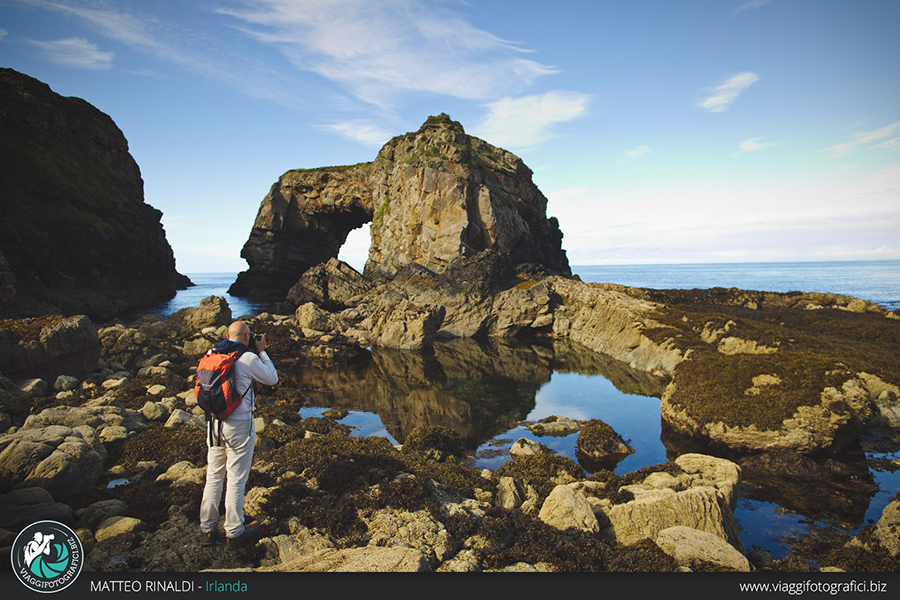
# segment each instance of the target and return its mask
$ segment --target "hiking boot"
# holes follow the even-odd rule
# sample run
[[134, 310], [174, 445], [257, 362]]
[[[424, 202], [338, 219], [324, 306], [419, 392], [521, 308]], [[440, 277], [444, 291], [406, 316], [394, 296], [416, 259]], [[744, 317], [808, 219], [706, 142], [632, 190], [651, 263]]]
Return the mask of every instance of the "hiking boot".
[[214, 529], [207, 532], [201, 531], [201, 546], [206, 547], [214, 546], [218, 544], [217, 535], [217, 531]]
[[244, 528], [244, 532], [235, 538], [229, 537], [226, 538], [226, 546], [230, 549], [235, 549], [243, 547], [255, 533], [259, 526], [259, 522], [255, 520], [249, 521], [250, 522], [245, 521]]

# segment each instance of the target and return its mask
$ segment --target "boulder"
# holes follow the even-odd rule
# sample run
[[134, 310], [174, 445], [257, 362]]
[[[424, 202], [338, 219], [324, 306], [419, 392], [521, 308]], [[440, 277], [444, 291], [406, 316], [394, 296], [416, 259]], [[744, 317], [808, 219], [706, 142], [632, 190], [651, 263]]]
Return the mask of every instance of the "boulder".
[[162, 402], [157, 402], [147, 401], [140, 410], [140, 413], [149, 421], [160, 421], [164, 422], [169, 418], [170, 412], [169, 408]]
[[536, 435], [541, 436], [551, 436], [555, 437], [568, 435], [578, 432], [582, 429], [582, 422], [563, 416], [552, 415], [532, 424], [527, 425], [527, 428]]
[[0, 374], [0, 411], [6, 413], [24, 416], [27, 415], [30, 407], [31, 400], [30, 396], [20, 390], [16, 384], [10, 379]]
[[14, 490], [0, 496], [0, 528], [18, 531], [32, 523], [43, 520], [52, 520], [64, 523], [68, 525], [73, 525], [75, 520], [73, 510], [68, 505], [56, 502], [50, 492], [41, 487], [28, 487]]
[[659, 532], [670, 527], [682, 526], [710, 533], [726, 541], [739, 550], [743, 549], [733, 511], [740, 479], [740, 468], [729, 460], [698, 454], [685, 454], [674, 461], [684, 472], [675, 477], [669, 474], [651, 473], [640, 483], [620, 488], [619, 492], [628, 491], [634, 499], [618, 504], [600, 506], [609, 524], [601, 529], [601, 536], [628, 545], [633, 544], [643, 539], [655, 540]]
[[201, 301], [199, 306], [181, 309], [167, 319], [167, 326], [186, 337], [201, 332], [204, 328], [226, 326], [232, 322], [232, 312], [224, 297], [210, 296]]
[[734, 509], [737, 503], [739, 486], [742, 474], [741, 469], [737, 464], [729, 460], [702, 454], [690, 453], [681, 455], [673, 462], [689, 475], [689, 485], [696, 486], [711, 486], [721, 493], [723, 497], [730, 507]]
[[172, 485], [199, 484], [200, 485], [204, 484], [206, 475], [206, 467], [197, 467], [188, 461], [181, 461], [172, 465], [167, 471], [156, 478], [156, 481], [167, 481], [172, 482]]
[[52, 388], [56, 391], [68, 391], [77, 389], [80, 382], [77, 377], [65, 375], [60, 375], [56, 380]]
[[298, 559], [326, 550], [334, 548], [334, 543], [324, 536], [300, 525], [294, 533], [294, 526], [290, 535], [284, 534], [261, 539], [258, 544], [266, 550], [266, 554], [271, 557], [261, 561], [261, 566], [273, 566]]
[[87, 316], [81, 315], [64, 318], [53, 314], [40, 317], [0, 322], [0, 363], [6, 376], [15, 379], [29, 379], [38, 378], [54, 382], [61, 373], [80, 376], [89, 373], [97, 363], [100, 353], [100, 342], [97, 329]]
[[373, 284], [346, 263], [335, 258], [330, 258], [327, 262], [319, 264], [307, 270], [288, 292], [286, 300], [296, 306], [309, 302], [328, 310], [339, 310], [350, 306], [352, 300], [369, 290]]
[[497, 491], [495, 497], [495, 504], [498, 508], [511, 509], [518, 508], [522, 504], [524, 499], [522, 494], [513, 477], [505, 476], [499, 478], [497, 485]]
[[261, 572], [429, 572], [433, 570], [427, 557], [421, 552], [413, 548], [399, 547], [386, 548], [371, 546], [357, 548], [325, 550], [307, 556], [303, 556], [281, 564], [269, 567], [261, 567], [255, 570]]
[[509, 453], [514, 456], [525, 456], [545, 454], [549, 452], [544, 446], [532, 440], [522, 437], [514, 442], [511, 447]]
[[194, 426], [201, 429], [205, 429], [206, 427], [205, 421], [181, 409], [175, 409], [171, 413], [166, 422], [164, 427], [171, 428], [176, 428], [186, 426]]
[[92, 530], [97, 529], [100, 523], [112, 517], [119, 516], [125, 516], [129, 508], [123, 501], [116, 499], [93, 502], [92, 504], [76, 513], [81, 523], [86, 527]]
[[[107, 403], [108, 397], [102, 397], [91, 402], [96, 404], [77, 407], [62, 406], [45, 409], [39, 413], [30, 415], [26, 420], [22, 430], [42, 428], [53, 425], [59, 425], [80, 430], [82, 425], [87, 426], [89, 431], [82, 431], [82, 435], [89, 437], [92, 430], [96, 430], [96, 434], [101, 434], [106, 427], [123, 427], [129, 436], [147, 430], [147, 424], [145, 418], [138, 411]], [[105, 457], [105, 450], [97, 450], [103, 452]]]
[[153, 341], [138, 329], [117, 324], [112, 326], [99, 328], [98, 334], [102, 347], [102, 356], [110, 363], [114, 362], [134, 371], [144, 366], [153, 357], [162, 353], [162, 349]]
[[582, 425], [576, 443], [576, 454], [580, 462], [586, 465], [589, 471], [595, 471], [601, 468], [611, 468], [634, 451], [612, 427], [600, 419], [590, 419]]
[[99, 543], [107, 539], [121, 535], [131, 533], [136, 533], [147, 529], [146, 525], [140, 520], [132, 517], [122, 516], [113, 516], [104, 520], [98, 525], [94, 535], [97, 543]]
[[694, 569], [706, 562], [731, 571], [751, 572], [750, 564], [747, 558], [731, 545], [719, 537], [710, 533], [682, 526], [676, 526], [662, 530], [657, 537], [656, 544], [667, 554], [673, 557], [679, 565]]
[[456, 551], [455, 542], [442, 523], [437, 521], [425, 510], [412, 512], [392, 509], [377, 510], [373, 515], [363, 518], [368, 530], [369, 540], [368, 547], [399, 547], [416, 549], [426, 556], [432, 568], [441, 562], [451, 557]]
[[105, 455], [97, 451], [95, 445], [103, 445], [96, 439], [90, 441], [85, 438], [85, 430], [93, 432], [87, 425], [76, 429], [58, 425], [38, 428], [22, 428], [15, 433], [0, 436], [0, 490], [7, 491], [17, 488], [42, 487], [54, 495], [68, 494], [95, 485], [101, 473]]
[[886, 506], [881, 515], [872, 532], [872, 538], [880, 543], [891, 555], [896, 556], [900, 555], [900, 500], [895, 500]]
[[549, 525], [561, 530], [572, 528], [593, 533], [597, 533], [600, 529], [598, 521], [587, 499], [584, 494], [567, 485], [558, 485], [553, 490], [544, 503], [540, 510], [538, 518]]
[[405, 350], [418, 350], [430, 347], [433, 343], [435, 334], [439, 328], [446, 310], [442, 307], [435, 308], [430, 306], [416, 305], [407, 300], [402, 300], [395, 305], [386, 307], [384, 311], [376, 310], [371, 329], [374, 345]]
[[17, 385], [21, 391], [32, 397], [43, 397], [49, 395], [51, 388], [48, 382], [39, 378], [33, 378], [17, 382]]
[[320, 308], [310, 301], [298, 307], [295, 312], [295, 317], [297, 325], [306, 335], [306, 331], [315, 332], [311, 335], [320, 335], [324, 333], [339, 333], [346, 328], [340, 317]]

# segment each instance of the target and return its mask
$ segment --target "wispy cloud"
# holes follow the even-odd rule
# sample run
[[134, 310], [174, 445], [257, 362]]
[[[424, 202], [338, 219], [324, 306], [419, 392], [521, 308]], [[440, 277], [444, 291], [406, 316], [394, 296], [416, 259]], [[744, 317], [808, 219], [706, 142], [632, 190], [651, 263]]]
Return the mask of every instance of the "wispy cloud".
[[360, 100], [385, 108], [390, 106], [396, 94], [403, 92], [426, 92], [467, 99], [484, 100], [519, 91], [540, 76], [558, 72], [554, 68], [523, 57], [526, 51], [514, 43], [477, 28], [449, 10], [417, 0], [398, 2], [358, 2], [351, 0], [324, 2], [317, 0], [243, 0], [244, 9], [219, 9], [218, 13], [234, 17], [238, 22], [237, 27], [262, 44], [276, 46], [297, 69], [315, 73], [342, 86]]
[[0, 28], [0, 41], [8, 35], [8, 32], [4, 29]]
[[585, 113], [590, 99], [590, 95], [568, 91], [552, 91], [543, 94], [526, 96], [518, 98], [504, 98], [487, 105], [488, 114], [473, 130], [474, 134], [492, 144], [506, 148], [520, 149], [531, 148], [553, 137], [554, 133], [553, 129], [556, 124], [576, 119]]
[[[859, 147], [869, 143], [895, 134], [900, 130], [900, 120], [877, 130], [857, 133], [854, 139], [850, 141], [823, 149], [822, 152], [830, 152], [832, 158], [847, 156], [850, 152]], [[897, 149], [899, 143], [896, 138], [877, 145], [876, 147], [889, 150]]]
[[392, 137], [391, 132], [368, 121], [362, 120], [353, 120], [353, 121], [324, 125], [319, 128], [336, 133], [344, 137], [364, 144], [373, 147], [380, 147]]
[[895, 151], [900, 150], [900, 137], [877, 144], [876, 147], [886, 150]]
[[[78, 2], [71, 0], [14, 0], [18, 3], [45, 10], [79, 21], [104, 37], [216, 82], [233, 88], [249, 96], [273, 101], [286, 106], [300, 107], [307, 103], [296, 91], [296, 82], [288, 80], [269, 65], [236, 48], [233, 40], [224, 41], [198, 28], [190, 28], [130, 9], [120, 9], [107, 2]], [[148, 3], [146, 10], [152, 9], [153, 5]]]
[[773, 0], [745, 0], [735, 7], [733, 14], [737, 14], [749, 10], [756, 9], [769, 4]]
[[635, 159], [640, 157], [650, 152], [651, 152], [651, 148], [645, 145], [641, 145], [633, 149], [625, 151], [622, 157], [615, 161], [619, 164], [625, 163], [626, 161]]
[[735, 100], [746, 90], [753, 84], [759, 80], [759, 76], [755, 73], [751, 72], [742, 72], [735, 75], [711, 90], [712, 94], [698, 104], [711, 112], [722, 112], [728, 109]]
[[102, 51], [94, 44], [82, 38], [73, 37], [52, 41], [26, 40], [29, 45], [36, 48], [41, 59], [66, 67], [103, 70], [111, 68], [115, 53]]
[[740, 142], [738, 152], [735, 154], [740, 154], [764, 150], [779, 145], [784, 142], [760, 142], [761, 138], [752, 138]]
[[588, 187], [581, 187], [577, 188], [574, 188], [559, 190], [547, 193], [546, 196], [550, 201], [557, 202], [582, 197], [588, 191]]

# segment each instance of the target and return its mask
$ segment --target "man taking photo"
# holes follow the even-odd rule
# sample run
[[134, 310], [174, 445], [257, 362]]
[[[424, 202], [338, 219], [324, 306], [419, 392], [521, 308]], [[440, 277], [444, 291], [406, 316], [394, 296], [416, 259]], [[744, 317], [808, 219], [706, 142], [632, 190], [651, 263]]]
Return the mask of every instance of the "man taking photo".
[[256, 438], [253, 417], [255, 403], [254, 382], [272, 386], [278, 382], [278, 375], [266, 351], [266, 335], [254, 336], [247, 325], [240, 321], [235, 321], [228, 328], [228, 338], [216, 344], [214, 351], [221, 354], [240, 353], [233, 367], [234, 385], [238, 393], [243, 393], [240, 405], [221, 421], [209, 419], [207, 432], [208, 460], [206, 479], [200, 511], [201, 546], [216, 546], [220, 504], [224, 485], [225, 491], [225, 517], [224, 526], [227, 548], [237, 548], [243, 546], [252, 532], [259, 524], [255, 521], [246, 524], [243, 512], [246, 486], [250, 471]]

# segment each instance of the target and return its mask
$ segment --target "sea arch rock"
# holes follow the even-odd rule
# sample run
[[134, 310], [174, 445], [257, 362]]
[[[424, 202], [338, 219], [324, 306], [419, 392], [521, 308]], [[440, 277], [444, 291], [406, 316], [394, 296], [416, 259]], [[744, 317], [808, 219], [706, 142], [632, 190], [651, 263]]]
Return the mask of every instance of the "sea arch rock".
[[418, 131], [393, 138], [381, 150], [374, 161], [351, 166], [287, 171], [272, 187], [260, 206], [254, 226], [241, 254], [250, 266], [229, 289], [231, 294], [280, 301], [307, 269], [336, 257], [349, 232], [368, 223], [372, 242], [364, 274], [371, 279], [391, 279], [407, 265], [419, 265], [438, 275], [452, 269], [464, 270], [466, 261], [484, 253], [500, 256], [493, 273], [477, 274], [485, 278], [513, 277], [515, 265], [536, 263], [551, 272], [570, 275], [557, 220], [546, 216], [547, 200], [531, 179], [532, 173], [517, 156], [466, 134], [462, 126], [444, 114], [429, 118]]

